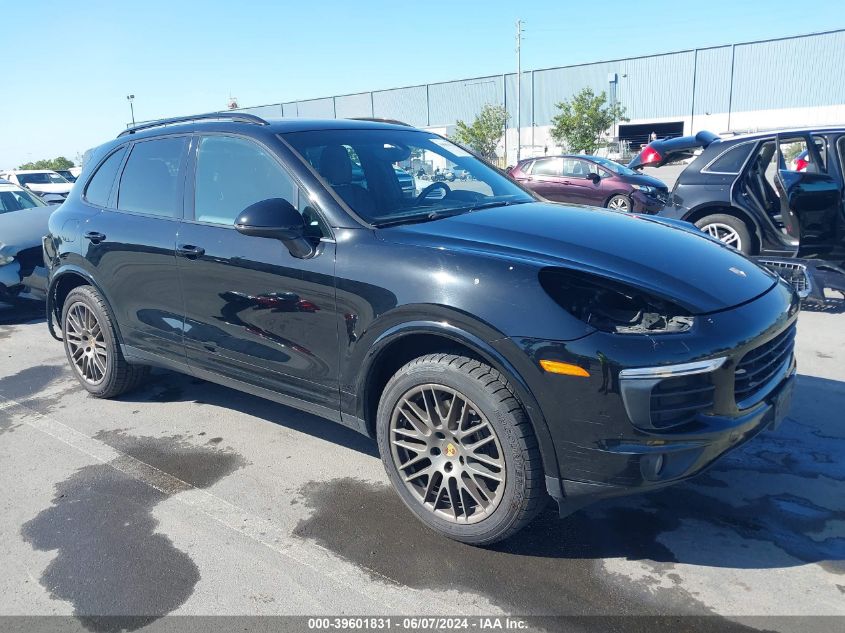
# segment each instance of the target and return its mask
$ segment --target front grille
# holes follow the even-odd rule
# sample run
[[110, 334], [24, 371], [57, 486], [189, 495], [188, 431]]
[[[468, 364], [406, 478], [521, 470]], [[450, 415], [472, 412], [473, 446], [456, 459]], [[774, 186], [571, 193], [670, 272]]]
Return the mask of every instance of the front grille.
[[760, 390], [774, 377], [785, 362], [792, 357], [796, 332], [795, 324], [771, 340], [756, 348], [746, 353], [736, 367], [735, 376], [735, 399], [738, 404], [747, 400]]
[[654, 428], [669, 428], [690, 422], [700, 413], [705, 413], [712, 408], [714, 401], [714, 387], [711, 383], [709, 374], [698, 374], [664, 379], [651, 390], [651, 423]]

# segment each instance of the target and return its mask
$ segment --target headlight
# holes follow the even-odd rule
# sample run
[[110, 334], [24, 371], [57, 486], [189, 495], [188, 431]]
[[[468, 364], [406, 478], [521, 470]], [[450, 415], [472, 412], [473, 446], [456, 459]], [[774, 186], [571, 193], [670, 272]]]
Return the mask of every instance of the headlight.
[[656, 187], [650, 186], [641, 185], [633, 184], [632, 187], [636, 190], [642, 191], [643, 193], [652, 194], [656, 193], [657, 190]]
[[601, 331], [620, 334], [661, 334], [686, 332], [693, 326], [695, 318], [682, 308], [668, 301], [650, 295], [644, 291], [610, 279], [578, 271], [549, 268], [540, 272], [540, 282], [545, 291], [562, 307], [578, 319]]

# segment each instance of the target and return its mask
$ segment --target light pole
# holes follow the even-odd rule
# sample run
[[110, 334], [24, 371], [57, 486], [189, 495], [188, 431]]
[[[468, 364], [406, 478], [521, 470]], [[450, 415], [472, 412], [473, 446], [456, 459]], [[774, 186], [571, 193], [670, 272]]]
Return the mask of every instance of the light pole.
[[132, 124], [134, 127], [135, 123], [134, 112], [134, 108], [133, 103], [135, 96], [134, 94], [131, 94], [126, 97], [128, 101], [130, 106]]

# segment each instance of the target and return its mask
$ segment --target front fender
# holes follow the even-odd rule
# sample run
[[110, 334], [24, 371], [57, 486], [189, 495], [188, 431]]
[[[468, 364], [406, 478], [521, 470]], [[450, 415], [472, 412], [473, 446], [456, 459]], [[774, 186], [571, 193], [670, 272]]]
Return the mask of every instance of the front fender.
[[[430, 307], [428, 311], [429, 318], [405, 321], [392, 324], [372, 336], [372, 342], [366, 346], [366, 352], [362, 354], [358, 362], [351, 363], [346, 367], [354, 367], [357, 371], [354, 390], [356, 403], [356, 417], [365, 421], [367, 413], [363, 410], [369, 383], [382, 356], [392, 345], [405, 337], [422, 334], [435, 335], [455, 342], [472, 351], [475, 355], [507, 378], [529, 419], [538, 441], [545, 473], [552, 477], [559, 477], [558, 463], [548, 426], [537, 402], [517, 367], [521, 363], [518, 357], [511, 359], [493, 344], [506, 339], [484, 323], [468, 323], [465, 319], [435, 320], [430, 318], [431, 312]], [[512, 353], [520, 353], [514, 345]]]

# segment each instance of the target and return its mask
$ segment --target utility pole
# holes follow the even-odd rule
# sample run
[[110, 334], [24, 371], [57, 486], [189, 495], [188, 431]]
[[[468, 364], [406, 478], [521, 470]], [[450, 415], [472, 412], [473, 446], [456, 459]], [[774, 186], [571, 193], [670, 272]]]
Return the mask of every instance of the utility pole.
[[521, 154], [521, 42], [523, 29], [522, 26], [522, 19], [516, 20], [516, 49], [517, 65], [516, 88], [517, 114], [516, 120], [517, 136], [517, 144], [516, 153], [517, 163], [519, 162]]

